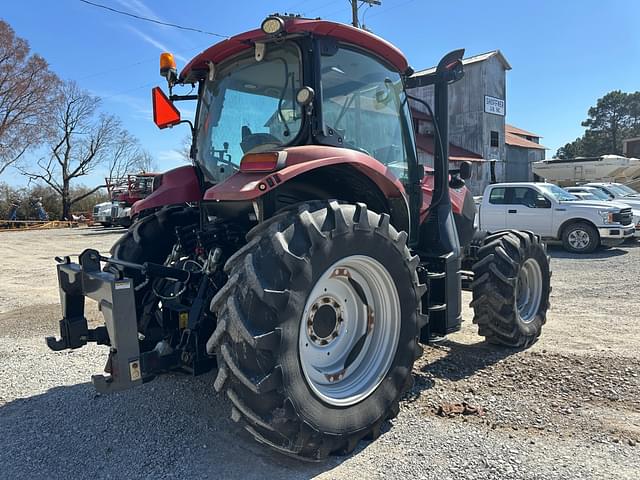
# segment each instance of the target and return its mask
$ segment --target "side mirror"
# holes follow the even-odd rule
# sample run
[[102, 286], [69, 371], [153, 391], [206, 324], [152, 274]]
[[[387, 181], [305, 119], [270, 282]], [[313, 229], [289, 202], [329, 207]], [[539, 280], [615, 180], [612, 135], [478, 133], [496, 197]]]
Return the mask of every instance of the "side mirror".
[[160, 87], [153, 87], [152, 92], [153, 119], [158, 128], [162, 129], [179, 124], [181, 121], [180, 113], [168, 97], [163, 92]]
[[551, 208], [551, 202], [546, 198], [542, 198], [538, 197], [536, 200], [535, 205], [536, 208]]
[[460, 163], [459, 170], [459, 176], [464, 180], [471, 178], [471, 162], [465, 161], [464, 161]]

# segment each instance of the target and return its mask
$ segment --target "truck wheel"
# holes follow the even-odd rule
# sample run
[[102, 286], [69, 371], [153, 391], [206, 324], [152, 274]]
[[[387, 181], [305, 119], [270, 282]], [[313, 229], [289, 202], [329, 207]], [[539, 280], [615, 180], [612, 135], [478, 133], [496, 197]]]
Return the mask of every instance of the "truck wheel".
[[600, 242], [599, 236], [597, 230], [590, 224], [584, 222], [580, 222], [568, 226], [563, 230], [562, 240], [564, 249], [573, 253], [591, 253], [597, 248]]
[[[199, 220], [198, 211], [186, 206], [175, 205], [162, 208], [156, 212], [135, 220], [126, 233], [111, 247], [111, 254], [114, 258], [135, 263], [153, 262], [162, 264], [170, 253], [177, 240], [175, 231], [175, 227], [185, 227], [191, 225], [197, 225]], [[157, 298], [151, 293], [151, 285], [148, 285], [135, 292], [138, 323], [140, 332], [145, 333], [151, 327], [156, 326], [153, 300], [157, 303]], [[133, 281], [137, 285], [145, 279], [134, 276]]]
[[513, 347], [527, 347], [536, 341], [546, 320], [546, 315], [549, 305], [551, 271], [545, 246], [534, 233], [509, 230], [500, 232], [487, 236], [482, 247], [478, 248], [477, 259], [473, 266], [474, 278], [472, 285], [473, 299], [470, 306], [474, 309], [474, 323], [478, 325], [480, 335], [485, 337], [488, 342]]
[[417, 339], [425, 318], [419, 313], [420, 299], [425, 289], [419, 282], [416, 272], [419, 257], [412, 257], [406, 245], [406, 232], [398, 233], [389, 223], [389, 216], [368, 211], [364, 204], [350, 205], [332, 201], [307, 203], [297, 210], [281, 213], [253, 229], [247, 236], [248, 243], [229, 259], [225, 267], [230, 279], [211, 301], [211, 309], [218, 319], [217, 328], [207, 344], [207, 351], [217, 353], [219, 369], [215, 384], [216, 391], [225, 390], [233, 405], [232, 419], [243, 421], [247, 430], [258, 440], [283, 453], [305, 459], [320, 460], [332, 453], [349, 453], [363, 437], [377, 438], [384, 420], [397, 416], [400, 396], [412, 383], [412, 365], [422, 352]]

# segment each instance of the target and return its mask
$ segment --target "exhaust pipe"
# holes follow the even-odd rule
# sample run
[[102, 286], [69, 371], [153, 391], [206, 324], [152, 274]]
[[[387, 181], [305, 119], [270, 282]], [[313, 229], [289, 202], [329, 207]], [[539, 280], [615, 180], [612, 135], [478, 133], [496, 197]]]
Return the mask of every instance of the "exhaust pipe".
[[[434, 146], [434, 187], [432, 200], [427, 218], [420, 228], [420, 242], [419, 249], [421, 258], [425, 259], [430, 272], [445, 274], [443, 279], [429, 282], [430, 293], [427, 305], [423, 305], [429, 312], [429, 329], [421, 333], [421, 341], [428, 342], [430, 337], [448, 334], [459, 329], [461, 322], [461, 259], [462, 253], [453, 215], [449, 190], [448, 89], [449, 85], [461, 79], [464, 74], [462, 60], [464, 49], [451, 52], [444, 56], [433, 73], [429, 75], [411, 78], [407, 83], [408, 88], [434, 85], [434, 96], [435, 110], [433, 114], [435, 131]], [[420, 101], [429, 108], [428, 103]]]

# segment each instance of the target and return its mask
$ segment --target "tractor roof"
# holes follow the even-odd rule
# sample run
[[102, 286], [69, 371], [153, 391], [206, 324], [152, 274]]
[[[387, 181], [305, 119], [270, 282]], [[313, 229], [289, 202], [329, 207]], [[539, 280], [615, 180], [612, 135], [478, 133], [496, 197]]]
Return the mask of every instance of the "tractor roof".
[[[328, 36], [355, 45], [373, 53], [385, 59], [401, 73], [405, 73], [408, 68], [407, 60], [400, 50], [390, 43], [375, 35], [364, 30], [340, 23], [300, 18], [284, 17], [285, 23], [285, 33], [290, 34], [310, 33], [315, 35]], [[214, 45], [205, 50], [191, 60], [180, 73], [180, 81], [187, 83], [195, 81], [197, 76], [192, 73], [198, 70], [207, 70], [209, 61], [217, 64], [238, 53], [251, 48], [255, 42], [268, 38], [261, 29], [257, 29], [236, 35]]]

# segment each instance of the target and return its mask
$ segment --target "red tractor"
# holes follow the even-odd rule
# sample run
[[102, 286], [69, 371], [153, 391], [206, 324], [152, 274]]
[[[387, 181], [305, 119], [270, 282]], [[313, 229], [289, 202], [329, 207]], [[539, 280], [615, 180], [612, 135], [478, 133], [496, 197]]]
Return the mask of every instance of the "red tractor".
[[105, 183], [107, 187], [108, 194], [112, 204], [110, 212], [111, 222], [116, 225], [122, 226], [128, 228], [131, 224], [132, 220], [131, 215], [131, 207], [135, 202], [145, 198], [153, 192], [153, 183], [156, 173], [141, 172], [136, 174], [131, 174], [118, 178], [106, 178]]
[[[191, 126], [193, 164], [156, 176], [153, 193], [133, 206], [136, 221], [105, 258], [93, 249], [81, 253], [78, 264], [61, 257], [57, 264], [63, 309], [60, 339], [46, 339], [52, 349], [78, 348], [90, 341], [111, 346], [105, 375], [92, 377], [98, 392], [116, 391], [144, 383], [163, 371], [179, 369], [198, 374], [217, 367], [214, 390], [225, 393], [233, 405], [231, 413], [257, 440], [284, 453], [306, 459], [322, 459], [333, 453], [351, 452], [362, 438], [377, 438], [384, 422], [397, 415], [401, 396], [412, 386], [412, 366], [430, 340], [460, 330], [462, 286], [473, 291], [474, 322], [488, 342], [519, 348], [530, 346], [540, 335], [549, 304], [550, 270], [544, 245], [531, 232], [503, 231], [490, 234], [474, 231], [475, 206], [463, 182], [469, 173], [468, 164], [455, 171], [448, 168], [447, 85], [463, 77], [462, 50], [447, 54], [430, 77], [415, 77], [399, 49], [366, 31], [327, 21], [272, 15], [258, 28], [223, 41], [198, 54], [178, 75], [171, 55], [161, 56], [161, 73], [168, 79], [169, 95], [153, 89], [154, 120], [162, 128], [185, 122]], [[435, 154], [434, 169], [426, 169], [418, 162], [406, 87], [434, 84]], [[84, 297], [99, 301], [107, 326], [89, 329], [84, 314]], [[195, 122], [181, 120], [175, 102], [197, 100]], [[197, 90], [197, 94], [176, 95], [172, 89], [183, 84]]]

